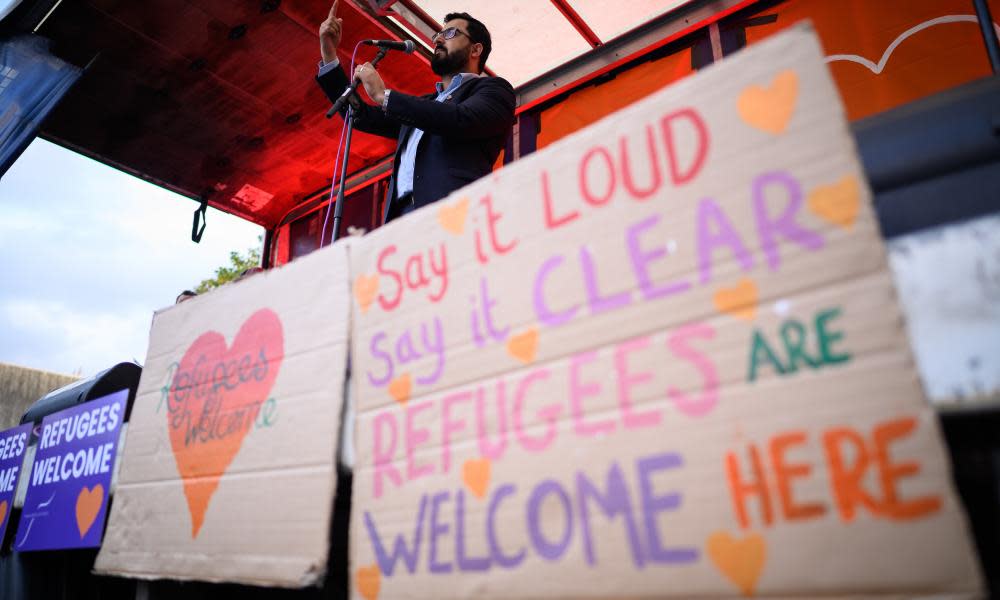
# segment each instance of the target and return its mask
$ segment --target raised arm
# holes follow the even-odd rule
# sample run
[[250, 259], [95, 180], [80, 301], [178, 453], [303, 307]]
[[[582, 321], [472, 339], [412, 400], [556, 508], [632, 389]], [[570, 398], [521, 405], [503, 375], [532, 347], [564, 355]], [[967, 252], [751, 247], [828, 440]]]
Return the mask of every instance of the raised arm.
[[[400, 127], [398, 122], [388, 119], [380, 109], [367, 105], [354, 96], [349, 100], [357, 115], [355, 125], [358, 130], [393, 139], [398, 137]], [[337, 53], [342, 38], [343, 28], [343, 20], [337, 17], [338, 0], [334, 0], [327, 17], [321, 24], [319, 29], [320, 47], [323, 64], [328, 65], [339, 60]], [[331, 102], [335, 102], [350, 83], [340, 66], [328, 66], [322, 69], [316, 80]], [[341, 116], [346, 117], [346, 105], [341, 111]]]
[[327, 19], [322, 22], [319, 29], [320, 47], [322, 59], [324, 64], [334, 62], [337, 58], [337, 52], [342, 36], [342, 30], [343, 20], [337, 17], [337, 11], [339, 0], [334, 0], [330, 9]]

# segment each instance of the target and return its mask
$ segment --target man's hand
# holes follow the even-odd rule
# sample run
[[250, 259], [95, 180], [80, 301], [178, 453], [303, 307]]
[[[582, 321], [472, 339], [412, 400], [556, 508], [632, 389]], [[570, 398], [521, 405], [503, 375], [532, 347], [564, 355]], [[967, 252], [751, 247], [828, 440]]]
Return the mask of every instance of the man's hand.
[[334, 61], [337, 57], [337, 50], [341, 41], [342, 31], [342, 19], [336, 17], [336, 13], [339, 0], [334, 0], [326, 20], [322, 22], [319, 29], [320, 45], [322, 59], [325, 64]]
[[384, 99], [385, 85], [381, 77], [370, 63], [366, 62], [356, 68], [355, 75], [363, 84], [368, 95], [377, 105], [381, 105]]

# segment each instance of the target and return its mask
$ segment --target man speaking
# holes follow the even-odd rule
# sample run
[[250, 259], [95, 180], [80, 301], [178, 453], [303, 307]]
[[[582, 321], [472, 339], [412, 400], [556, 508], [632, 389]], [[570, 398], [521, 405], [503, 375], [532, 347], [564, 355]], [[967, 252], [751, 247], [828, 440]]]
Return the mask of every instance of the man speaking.
[[[418, 97], [387, 88], [379, 73], [368, 63], [358, 66], [354, 74], [363, 84], [374, 106], [352, 99], [356, 116], [355, 126], [358, 130], [398, 140], [383, 221], [387, 222], [437, 200], [490, 172], [505, 143], [514, 121], [515, 96], [512, 86], [503, 78], [484, 76], [482, 72], [491, 50], [491, 37], [485, 26], [467, 13], [450, 13], [445, 18], [445, 27], [432, 38], [434, 52], [431, 63], [432, 71], [441, 77], [436, 93]], [[322, 65], [316, 80], [333, 103], [350, 83], [339, 64], [336, 52], [342, 37], [342, 20], [336, 17], [336, 0], [319, 30]]]

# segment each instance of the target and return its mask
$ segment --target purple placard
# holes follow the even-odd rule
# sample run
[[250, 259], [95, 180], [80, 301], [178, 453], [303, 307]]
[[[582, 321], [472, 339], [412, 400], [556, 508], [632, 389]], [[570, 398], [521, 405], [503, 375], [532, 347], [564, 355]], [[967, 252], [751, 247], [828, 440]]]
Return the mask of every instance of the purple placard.
[[123, 390], [45, 417], [42, 422], [41, 433], [15, 541], [14, 548], [19, 551], [96, 547], [100, 545], [104, 527], [108, 496], [121, 424], [125, 414], [128, 390]]
[[0, 432], [0, 541], [3, 538], [12, 509], [18, 480], [22, 469], [25, 451], [28, 445], [32, 424], [28, 423], [5, 431]]

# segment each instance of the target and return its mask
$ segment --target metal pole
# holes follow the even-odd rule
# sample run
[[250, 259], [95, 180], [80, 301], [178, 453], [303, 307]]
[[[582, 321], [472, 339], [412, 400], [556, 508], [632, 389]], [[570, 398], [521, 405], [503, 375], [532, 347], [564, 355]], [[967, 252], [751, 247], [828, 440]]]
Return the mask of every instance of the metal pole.
[[[335, 242], [339, 239], [340, 225], [343, 211], [343, 207], [347, 169], [350, 153], [355, 114], [354, 107], [348, 99], [352, 90], [343, 95], [344, 101], [347, 101], [348, 108], [345, 118], [345, 125], [347, 129], [340, 178], [340, 182], [334, 209], [333, 229], [331, 243]], [[379, 63], [388, 52], [388, 48], [380, 48], [371, 62], [373, 67]], [[355, 77], [351, 87], [356, 86], [361, 82]]]
[[345, 117], [345, 125], [347, 128], [342, 164], [339, 187], [334, 209], [333, 227], [331, 243], [335, 242], [339, 239], [340, 226], [343, 210], [346, 177], [352, 137], [354, 120], [354, 107], [349, 103], [347, 113]]
[[993, 21], [989, 11], [989, 7], [986, 0], [974, 0], [975, 9], [990, 62], [994, 74], [1000, 74], [1000, 43], [993, 25]]

